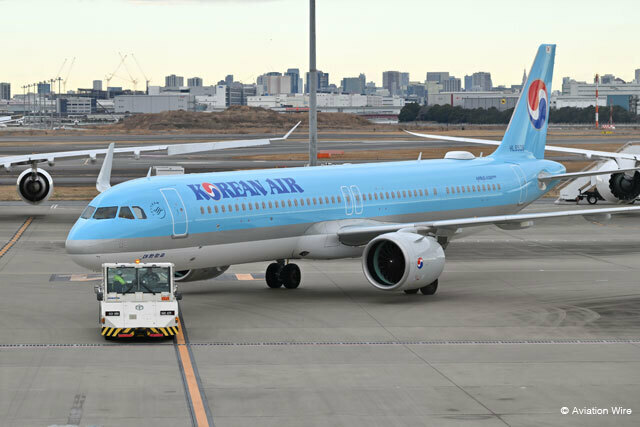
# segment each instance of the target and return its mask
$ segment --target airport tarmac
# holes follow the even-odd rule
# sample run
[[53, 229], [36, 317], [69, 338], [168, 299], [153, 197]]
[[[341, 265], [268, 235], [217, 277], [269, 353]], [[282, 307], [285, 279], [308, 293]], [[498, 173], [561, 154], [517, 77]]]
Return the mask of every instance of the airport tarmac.
[[[7, 202], [0, 204], [0, 344], [0, 426], [190, 426], [196, 414], [219, 426], [640, 426], [640, 231], [637, 216], [621, 215], [607, 226], [591, 224], [581, 219], [553, 219], [522, 231], [506, 231], [491, 227], [452, 243], [447, 249], [447, 262], [436, 296], [410, 295], [380, 292], [367, 283], [358, 260], [300, 261], [304, 281], [298, 290], [268, 289], [262, 280], [238, 280], [232, 273], [252, 273], [259, 278], [268, 263], [233, 266], [221, 280], [183, 284], [181, 305], [187, 341], [113, 343], [101, 338], [97, 321], [97, 305], [89, 272], [73, 264], [64, 251], [65, 236], [85, 204], [62, 202], [33, 207]], [[561, 415], [561, 407], [572, 409], [624, 407], [633, 411], [631, 415]], [[188, 348], [195, 377], [183, 380], [184, 362], [178, 362], [178, 348]], [[526, 211], [544, 211], [558, 208], [549, 202], [537, 202]]]

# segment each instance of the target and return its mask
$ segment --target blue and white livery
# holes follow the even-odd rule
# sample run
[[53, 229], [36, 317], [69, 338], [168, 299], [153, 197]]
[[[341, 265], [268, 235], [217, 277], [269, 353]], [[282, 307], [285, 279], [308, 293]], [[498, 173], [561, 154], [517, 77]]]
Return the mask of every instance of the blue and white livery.
[[444, 159], [266, 170], [256, 170], [141, 178], [109, 188], [93, 200], [71, 230], [66, 243], [67, 252], [79, 265], [98, 270], [102, 263], [154, 259], [175, 263], [183, 281], [216, 277], [232, 264], [276, 260], [267, 268], [266, 281], [270, 287], [297, 288], [301, 279], [300, 269], [288, 259], [330, 259], [362, 256], [363, 271], [369, 282], [380, 290], [433, 294], [445, 264], [445, 247], [465, 227], [493, 224], [508, 229], [528, 228], [535, 219], [575, 215], [603, 215], [639, 210], [634, 207], [528, 214], [517, 214], [526, 206], [546, 193], [561, 180], [577, 174], [566, 174], [563, 164], [543, 159], [548, 122], [548, 95], [553, 73], [555, 45], [542, 45], [538, 50], [534, 63], [503, 140], [493, 154], [479, 159], [467, 152], [451, 152]]

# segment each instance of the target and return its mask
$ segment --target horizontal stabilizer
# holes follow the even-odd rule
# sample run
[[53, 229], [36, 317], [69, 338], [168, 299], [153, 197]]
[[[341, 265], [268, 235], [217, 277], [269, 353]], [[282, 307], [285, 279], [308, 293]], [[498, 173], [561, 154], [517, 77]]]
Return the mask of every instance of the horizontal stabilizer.
[[580, 172], [568, 173], [552, 175], [542, 175], [538, 176], [538, 180], [542, 182], [548, 182], [558, 180], [564, 180], [592, 176], [620, 173], [640, 171], [640, 167], [635, 168], [618, 169], [610, 170], [600, 170]]

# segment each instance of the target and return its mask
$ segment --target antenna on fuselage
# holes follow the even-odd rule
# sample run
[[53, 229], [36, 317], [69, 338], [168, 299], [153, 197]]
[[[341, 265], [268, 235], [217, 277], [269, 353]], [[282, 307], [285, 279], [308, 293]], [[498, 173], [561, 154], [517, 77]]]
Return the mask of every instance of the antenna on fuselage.
[[417, 161], [421, 161], [422, 156], [422, 152], [420, 152], [418, 157]]

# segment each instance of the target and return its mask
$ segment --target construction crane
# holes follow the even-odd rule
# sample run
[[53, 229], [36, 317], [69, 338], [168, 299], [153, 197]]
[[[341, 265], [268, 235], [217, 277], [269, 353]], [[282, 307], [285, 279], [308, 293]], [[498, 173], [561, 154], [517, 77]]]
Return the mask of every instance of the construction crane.
[[107, 85], [107, 92], [110, 85], [110, 81], [112, 80], [115, 75], [115, 74], [120, 68], [124, 62], [126, 55], [123, 58], [121, 54], [121, 60], [118, 64], [118, 65], [112, 73], [105, 76], [105, 78]]
[[134, 55], [135, 54], [131, 53], [131, 56], [136, 64], [139, 70], [143, 76], [145, 80], [146, 84], [146, 94], [148, 94], [149, 84], [151, 80], [148, 78], [142, 69], [137, 59]]
[[67, 71], [67, 73], [63, 81], [63, 88], [65, 93], [67, 92], [66, 87], [67, 82], [71, 71], [76, 59], [74, 56], [71, 62]]
[[123, 56], [119, 51], [119, 55], [122, 59], [122, 63], [129, 77], [129, 80], [133, 83], [134, 93], [137, 89], [137, 86], [138, 80], [134, 78], [133, 77], [129, 71], [125, 61], [127, 55], [125, 55]]
[[58, 78], [60, 78], [61, 73], [68, 59], [66, 58], [65, 58], [54, 80], [58, 80]]

